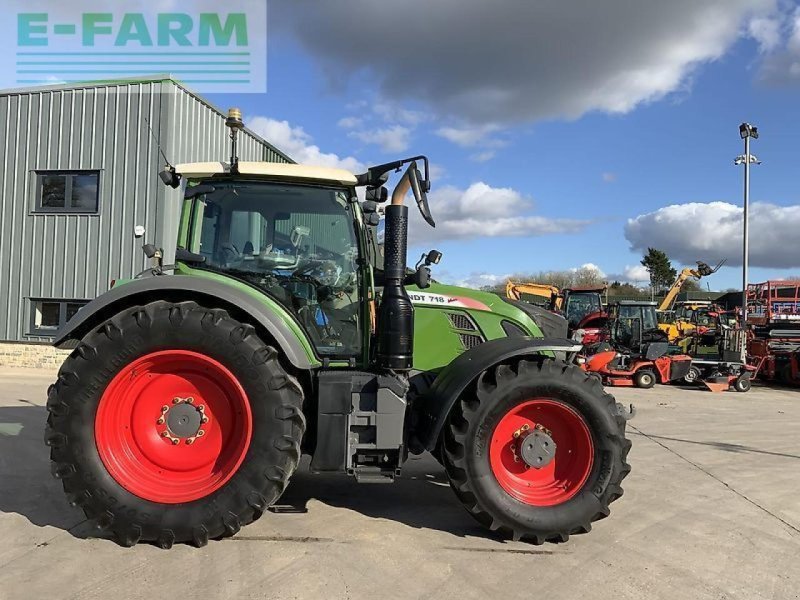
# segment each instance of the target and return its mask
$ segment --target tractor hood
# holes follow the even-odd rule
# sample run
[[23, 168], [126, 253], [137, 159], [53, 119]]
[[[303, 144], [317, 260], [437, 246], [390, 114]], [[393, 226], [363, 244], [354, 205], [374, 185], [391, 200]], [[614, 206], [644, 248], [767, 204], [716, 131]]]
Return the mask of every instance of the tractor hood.
[[567, 338], [567, 324], [564, 318], [543, 308], [521, 302], [505, 299], [494, 293], [432, 282], [429, 288], [421, 290], [415, 286], [408, 286], [407, 291], [415, 307], [461, 308], [471, 312], [476, 311], [490, 312], [513, 321], [524, 327], [530, 335], [561, 338]]

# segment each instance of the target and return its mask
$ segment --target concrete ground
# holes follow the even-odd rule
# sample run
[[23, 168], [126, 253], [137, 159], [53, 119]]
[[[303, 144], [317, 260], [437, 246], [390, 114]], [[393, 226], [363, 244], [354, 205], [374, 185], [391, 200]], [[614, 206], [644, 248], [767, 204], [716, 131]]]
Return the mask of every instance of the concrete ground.
[[612, 517], [596, 524], [591, 534], [573, 537], [567, 544], [536, 546], [497, 540], [474, 523], [453, 496], [437, 463], [429, 456], [410, 461], [395, 485], [360, 486], [346, 477], [314, 476], [300, 470], [280, 502], [288, 512], [270, 513], [229, 540], [213, 542], [203, 549], [180, 545], [167, 552], [145, 544], [127, 550], [105, 539], [95, 539], [81, 512], [67, 505], [59, 483], [49, 476], [48, 452], [42, 442], [45, 391], [54, 374], [0, 370], [0, 599], [126, 598], [511, 598], [720, 599], [797, 598], [800, 590], [800, 390], [756, 387], [748, 394], [706, 392], [658, 386], [650, 391], [615, 390], [619, 401], [636, 403], [638, 415], [630, 424], [632, 474], [625, 481], [625, 496], [612, 506]]

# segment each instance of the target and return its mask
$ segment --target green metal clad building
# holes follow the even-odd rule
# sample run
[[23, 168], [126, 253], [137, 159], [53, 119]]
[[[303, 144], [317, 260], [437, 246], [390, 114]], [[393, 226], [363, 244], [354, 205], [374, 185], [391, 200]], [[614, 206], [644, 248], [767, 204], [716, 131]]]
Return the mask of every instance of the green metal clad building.
[[[129, 278], [146, 267], [146, 260], [133, 233], [135, 225], [146, 226], [145, 239], [165, 249], [167, 263], [175, 247], [180, 193], [164, 186], [157, 176], [164, 163], [158, 145], [173, 164], [197, 161], [227, 160], [230, 148], [224, 125], [225, 114], [166, 74], [108, 82], [60, 85], [0, 91], [0, 342], [45, 342], [86, 302], [107, 290], [111, 279]], [[247, 129], [240, 138], [239, 153], [242, 160], [284, 162], [294, 161]]]

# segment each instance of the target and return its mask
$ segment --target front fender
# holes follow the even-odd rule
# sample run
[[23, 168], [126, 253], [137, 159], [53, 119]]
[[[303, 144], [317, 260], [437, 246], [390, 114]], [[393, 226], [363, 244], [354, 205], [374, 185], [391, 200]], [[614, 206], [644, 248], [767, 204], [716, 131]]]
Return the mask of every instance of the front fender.
[[432, 451], [452, 407], [467, 387], [485, 370], [511, 358], [539, 354], [546, 352], [573, 353], [580, 351], [582, 346], [571, 340], [550, 338], [511, 337], [490, 340], [463, 353], [439, 372], [431, 387], [420, 401], [418, 428], [416, 435], [417, 440], [425, 449]]
[[300, 369], [309, 369], [321, 365], [310, 349], [302, 343], [297, 331], [293, 331], [287, 321], [255, 296], [235, 287], [207, 278], [174, 275], [141, 278], [118, 286], [98, 297], [82, 308], [56, 335], [54, 345], [59, 348], [73, 348], [88, 332], [127, 307], [159, 300], [207, 302], [209, 308], [217, 307], [226, 309], [234, 315], [248, 318], [255, 325], [262, 327], [275, 341], [291, 364]]

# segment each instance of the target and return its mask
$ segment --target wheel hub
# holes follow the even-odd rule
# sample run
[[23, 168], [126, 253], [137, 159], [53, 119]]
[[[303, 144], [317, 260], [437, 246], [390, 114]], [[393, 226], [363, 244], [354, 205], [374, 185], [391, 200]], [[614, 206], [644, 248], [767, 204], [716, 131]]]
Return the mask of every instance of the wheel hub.
[[185, 439], [197, 437], [201, 430], [200, 428], [202, 424], [207, 422], [208, 418], [204, 416], [205, 407], [203, 405], [195, 406], [193, 398], [174, 398], [172, 407], [167, 406], [167, 410], [162, 417], [157, 420], [157, 424], [165, 423], [168, 428], [164, 430], [171, 433], [173, 437], [181, 438]]
[[519, 444], [519, 455], [524, 462], [528, 467], [539, 468], [546, 467], [554, 459], [556, 452], [556, 445], [552, 438], [541, 426], [537, 426], [534, 430], [529, 430], [522, 440]]
[[499, 484], [509, 495], [526, 504], [536, 506], [552, 506], [568, 501], [580, 492], [588, 478], [594, 462], [594, 445], [588, 425], [580, 413], [570, 406], [558, 400], [546, 398], [534, 398], [522, 402], [509, 409], [496, 424], [491, 439], [489, 458], [491, 470]]
[[95, 440], [99, 455], [110, 475], [129, 492], [150, 501], [170, 504], [190, 502], [209, 495], [221, 487], [234, 475], [245, 458], [252, 434], [252, 417], [247, 395], [235, 375], [223, 365], [209, 356], [189, 350], [165, 350], [145, 355], [124, 366], [109, 383], [99, 403], [95, 423]]

